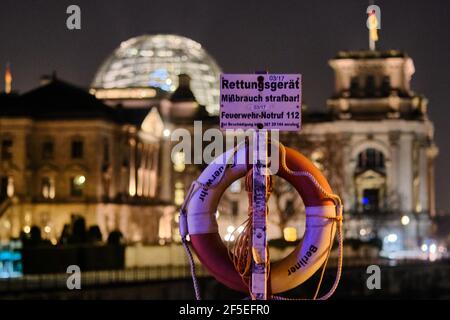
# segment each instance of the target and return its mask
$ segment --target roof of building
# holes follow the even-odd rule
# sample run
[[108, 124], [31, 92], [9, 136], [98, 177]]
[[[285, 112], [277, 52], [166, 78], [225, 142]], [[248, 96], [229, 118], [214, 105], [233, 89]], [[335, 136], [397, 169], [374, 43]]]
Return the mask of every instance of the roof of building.
[[400, 50], [390, 50], [382, 51], [374, 50], [376, 51], [368, 50], [343, 50], [338, 52], [334, 59], [370, 59], [393, 58], [405, 58], [409, 56], [406, 53]]
[[59, 79], [55, 78], [47, 84], [26, 93], [22, 96], [23, 100], [23, 104], [30, 112], [34, 118], [44, 119], [67, 118], [115, 118], [115, 113], [113, 109], [107, 106], [84, 89], [75, 86]]
[[26, 117], [36, 119], [92, 119], [101, 118], [116, 119], [116, 114], [114, 110], [106, 105], [83, 89], [61, 80], [53, 77], [51, 81], [44, 85], [30, 91], [22, 95], [4, 94], [0, 94], [0, 116], [19, 117]]
[[119, 88], [148, 87], [159, 88], [170, 93], [174, 92], [177, 87], [179, 74], [184, 73], [189, 74], [192, 78], [192, 89], [199, 103], [205, 105], [210, 113], [217, 113], [219, 108], [219, 76], [222, 71], [214, 59], [201, 44], [191, 39], [182, 36], [171, 34], [145, 34], [123, 41], [100, 66], [90, 87], [108, 89]]
[[17, 110], [17, 108], [20, 102], [20, 97], [17, 93], [13, 92], [14, 93], [7, 94], [4, 92], [0, 92], [0, 116], [7, 113], [9, 111], [13, 112], [11, 111]]
[[[14, 92], [10, 94], [0, 93], [0, 117], [18, 117], [42, 120], [74, 120], [102, 119], [122, 124], [129, 124], [140, 126], [145, 118], [152, 108], [159, 108], [158, 104], [146, 107], [132, 108], [125, 108], [118, 105], [114, 107], [108, 106], [84, 89], [54, 77], [48, 83], [21, 95]], [[190, 117], [165, 116], [161, 114], [163, 121], [169, 121], [177, 125], [189, 125], [195, 120], [201, 120], [207, 125], [219, 125], [219, 118], [208, 113], [204, 105], [199, 105]], [[302, 118], [303, 123], [317, 123], [338, 120], [339, 116], [329, 111], [320, 111], [308, 110], [304, 108]], [[351, 120], [374, 120], [389, 118], [385, 112], [364, 112], [364, 110], [353, 110]], [[172, 98], [173, 102], [195, 101], [195, 97], [188, 86], [180, 86], [180, 90], [176, 90]], [[423, 119], [423, 114], [418, 110], [408, 110], [402, 110], [399, 115], [401, 119], [416, 120]]]
[[322, 111], [315, 111], [306, 109], [302, 109], [302, 122], [307, 123], [318, 123], [332, 121], [333, 117], [331, 113]]
[[[55, 120], [59, 119], [63, 120], [86, 119], [104, 119], [119, 123], [126, 123], [139, 126], [152, 108], [158, 106], [152, 105], [147, 107], [131, 108], [125, 108], [118, 105], [114, 107], [108, 106], [84, 89], [71, 84], [53, 76], [48, 83], [30, 91], [22, 95], [15, 93], [8, 94], [4, 93], [0, 93], [0, 116], [11, 117], [22, 117], [41, 120]], [[173, 102], [196, 101], [195, 97], [189, 87], [182, 86], [174, 92], [174, 97], [170, 98]], [[209, 114], [203, 105], [199, 105], [193, 117], [197, 120], [203, 120], [209, 123], [218, 122], [218, 118]], [[183, 118], [171, 117], [169, 120], [174, 123], [181, 124], [192, 123], [192, 118]]]
[[191, 89], [191, 78], [189, 75], [185, 74], [179, 74], [178, 77], [179, 81], [178, 82], [178, 86], [175, 91], [171, 94], [170, 99], [171, 102], [197, 102], [197, 101], [196, 97]]
[[192, 91], [189, 87], [185, 86], [179, 86], [173, 93], [170, 98], [170, 101], [175, 102], [193, 102], [197, 101]]

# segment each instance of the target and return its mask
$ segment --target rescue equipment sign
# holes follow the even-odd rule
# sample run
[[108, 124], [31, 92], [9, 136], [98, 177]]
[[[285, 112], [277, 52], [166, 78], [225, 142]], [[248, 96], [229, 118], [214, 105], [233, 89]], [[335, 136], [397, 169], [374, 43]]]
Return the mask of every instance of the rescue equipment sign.
[[220, 80], [221, 84], [220, 89], [220, 127], [222, 130], [231, 129], [277, 129], [283, 131], [298, 131], [301, 127], [301, 74], [222, 74]]

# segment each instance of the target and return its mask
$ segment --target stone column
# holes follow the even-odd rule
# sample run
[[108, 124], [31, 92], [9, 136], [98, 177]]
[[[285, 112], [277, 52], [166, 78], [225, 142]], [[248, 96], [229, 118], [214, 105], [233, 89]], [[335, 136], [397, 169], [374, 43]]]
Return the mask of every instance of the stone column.
[[427, 151], [428, 171], [428, 192], [429, 202], [428, 206], [430, 214], [430, 216], [435, 216], [436, 214], [435, 199], [435, 179], [434, 160], [435, 158], [438, 154], [438, 149], [435, 145], [431, 145], [433, 146], [428, 147]]
[[171, 142], [169, 138], [163, 138], [161, 141], [160, 164], [161, 164], [159, 172], [159, 177], [158, 182], [160, 190], [160, 199], [166, 201], [172, 201], [173, 197], [173, 192], [172, 188], [173, 184], [172, 179], [172, 171], [171, 148]]
[[387, 195], [388, 209], [393, 210], [399, 209], [400, 201], [399, 197], [398, 182], [400, 180], [399, 167], [400, 158], [399, 157], [399, 144], [400, 132], [394, 131], [389, 133], [390, 155], [386, 155], [387, 159], [386, 160], [387, 190]]
[[[342, 144], [343, 148], [342, 152], [343, 156], [342, 162], [344, 171], [342, 196], [344, 204], [345, 210], [351, 210], [356, 209], [354, 201], [355, 200], [354, 191], [353, 180], [354, 182], [355, 159], [352, 159], [351, 148], [352, 150], [352, 134], [346, 132], [342, 134]], [[334, 174], [339, 174], [338, 172]]]
[[148, 143], [145, 149], [145, 159], [143, 163], [143, 196], [145, 197], [149, 197], [149, 189], [150, 181], [151, 159], [153, 147], [152, 144]]
[[128, 194], [133, 197], [136, 195], [136, 156], [135, 158], [136, 152], [136, 142], [135, 138], [130, 138], [129, 142], [130, 146], [130, 159], [129, 163], [130, 167], [129, 186]]
[[158, 177], [159, 161], [160, 146], [158, 144], [154, 144], [152, 148], [152, 153], [150, 154], [151, 160], [150, 158], [151, 162], [149, 168], [149, 188], [148, 192], [150, 197], [153, 198], [156, 196], [157, 190], [158, 185], [164, 180], [160, 177]]
[[145, 156], [146, 158], [145, 151], [146, 153], [145, 146], [145, 142], [140, 142], [138, 143], [137, 148], [137, 155], [138, 153], [140, 159], [137, 159], [136, 163], [137, 171], [137, 190], [136, 192], [138, 196], [143, 196], [144, 181], [145, 163]]
[[419, 171], [419, 187], [418, 202], [420, 206], [420, 211], [425, 212], [429, 212], [428, 201], [429, 201], [428, 196], [428, 164], [426, 150], [426, 141], [421, 141], [419, 147], [418, 169]]
[[401, 133], [399, 141], [399, 151], [398, 174], [398, 178], [397, 182], [400, 198], [400, 209], [404, 211], [404, 213], [408, 213], [413, 211], [413, 185], [412, 148], [412, 144], [413, 136], [409, 133]]

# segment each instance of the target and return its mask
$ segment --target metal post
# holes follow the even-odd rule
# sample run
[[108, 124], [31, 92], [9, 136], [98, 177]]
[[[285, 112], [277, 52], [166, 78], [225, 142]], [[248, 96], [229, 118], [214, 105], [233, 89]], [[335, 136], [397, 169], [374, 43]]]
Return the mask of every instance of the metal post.
[[253, 224], [252, 235], [252, 268], [251, 291], [253, 299], [258, 300], [267, 300], [267, 282], [268, 278], [267, 261], [268, 258], [267, 253], [266, 230], [267, 218], [267, 212], [266, 199], [268, 178], [267, 173], [267, 130], [257, 130], [253, 136], [253, 208], [253, 215], [252, 220]]

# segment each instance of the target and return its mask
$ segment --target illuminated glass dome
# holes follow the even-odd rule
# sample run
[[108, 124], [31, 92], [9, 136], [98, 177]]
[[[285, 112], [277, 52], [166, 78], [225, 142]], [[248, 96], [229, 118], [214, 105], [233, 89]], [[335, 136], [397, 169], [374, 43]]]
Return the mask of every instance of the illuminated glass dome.
[[217, 113], [219, 105], [219, 77], [221, 70], [214, 60], [202, 47], [199, 43], [182, 36], [160, 34], [156, 35], [144, 35], [132, 38], [124, 42], [109, 56], [96, 73], [92, 87], [98, 89], [149, 87], [156, 87], [172, 93], [178, 86], [178, 75], [184, 73], [191, 77], [191, 88], [199, 103], [205, 106], [210, 113]]

